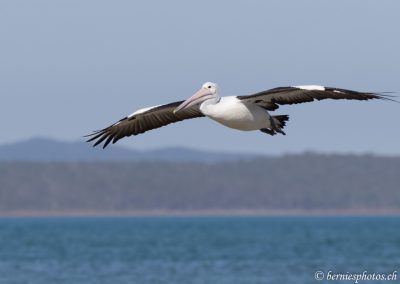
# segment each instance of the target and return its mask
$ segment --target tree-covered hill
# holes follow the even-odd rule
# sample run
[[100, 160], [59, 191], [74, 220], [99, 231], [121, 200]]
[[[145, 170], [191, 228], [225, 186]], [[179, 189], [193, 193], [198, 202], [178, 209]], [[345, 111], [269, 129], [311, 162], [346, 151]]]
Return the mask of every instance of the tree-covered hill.
[[214, 163], [186, 162], [25, 162], [12, 161], [0, 163], [0, 214], [8, 214], [12, 212], [67, 212], [80, 211], [103, 212], [126, 212], [160, 210], [181, 211], [233, 210], [264, 211], [276, 210], [285, 211], [339, 211], [400, 212], [400, 158], [364, 156], [318, 155], [306, 154], [271, 158], [263, 158], [246, 161], [230, 161]]

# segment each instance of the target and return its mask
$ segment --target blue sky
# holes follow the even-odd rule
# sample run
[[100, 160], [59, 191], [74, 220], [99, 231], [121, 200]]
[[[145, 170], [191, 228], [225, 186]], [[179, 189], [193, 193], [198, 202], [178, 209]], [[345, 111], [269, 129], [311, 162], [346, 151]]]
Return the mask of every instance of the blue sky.
[[[279, 86], [317, 84], [367, 91], [400, 91], [400, 72], [399, 1], [151, 1], [39, 1], [0, 1], [0, 125], [1, 131], [0, 144], [41, 136], [71, 141], [82, 140], [81, 136], [108, 125], [139, 108], [183, 99], [191, 95], [207, 80], [219, 83], [222, 95], [243, 95]], [[286, 128], [287, 135], [271, 137], [260, 132], [248, 133], [226, 128], [206, 119], [190, 120], [121, 141], [121, 145], [138, 149], [180, 146], [221, 151], [256, 152], [266, 154], [295, 153], [306, 151], [352, 153], [400, 154], [400, 104], [376, 101], [369, 102], [326, 101], [280, 108], [277, 113], [290, 115], [291, 119]]]

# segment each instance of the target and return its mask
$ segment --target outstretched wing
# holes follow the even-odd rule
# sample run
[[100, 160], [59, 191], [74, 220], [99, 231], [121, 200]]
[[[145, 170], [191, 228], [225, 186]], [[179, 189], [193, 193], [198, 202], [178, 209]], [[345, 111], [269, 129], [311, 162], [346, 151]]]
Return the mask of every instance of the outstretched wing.
[[176, 113], [173, 112], [175, 108], [179, 106], [183, 101], [179, 101], [168, 104], [156, 106], [140, 109], [110, 126], [86, 136], [91, 138], [86, 141], [89, 142], [95, 141], [94, 146], [96, 146], [104, 141], [103, 148], [105, 148], [110, 142], [114, 143], [118, 141], [119, 139], [133, 135], [137, 135], [145, 132], [154, 129], [176, 122], [188, 119], [205, 116], [199, 110], [198, 106], [194, 106], [190, 108], [184, 109]]
[[386, 96], [378, 93], [368, 92], [360, 92], [338, 88], [326, 87], [315, 85], [308, 85], [306, 86], [280, 87], [260, 92], [252, 95], [244, 96], [238, 96], [237, 98], [241, 100], [257, 104], [271, 111], [278, 109], [279, 105], [296, 104], [300, 103], [311, 102], [315, 100], [332, 99], [339, 100], [337, 99], [360, 100], [381, 99], [392, 100]]

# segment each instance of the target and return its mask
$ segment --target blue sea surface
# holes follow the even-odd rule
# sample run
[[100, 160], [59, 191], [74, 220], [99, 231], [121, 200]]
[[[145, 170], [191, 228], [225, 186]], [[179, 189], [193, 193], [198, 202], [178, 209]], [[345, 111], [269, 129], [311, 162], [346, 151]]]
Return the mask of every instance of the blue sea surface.
[[[117, 284], [122, 283], [178, 283], [187, 284], [208, 283], [212, 284], [255, 283], [355, 283], [351, 281], [317, 281], [314, 277], [315, 271], [342, 273], [389, 273], [400, 270], [400, 217], [395, 217], [126, 217], [114, 218], [0, 218], [0, 284], [13, 284], [82, 283], [86, 284], [99, 283]], [[387, 283], [386, 281], [364, 281], [358, 283]]]

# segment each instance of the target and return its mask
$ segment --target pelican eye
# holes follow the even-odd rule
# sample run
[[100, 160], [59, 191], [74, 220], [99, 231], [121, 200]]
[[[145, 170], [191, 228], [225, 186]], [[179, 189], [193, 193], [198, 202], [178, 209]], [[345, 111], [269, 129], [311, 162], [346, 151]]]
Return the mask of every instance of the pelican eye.
[[212, 86], [208, 86], [209, 90], [211, 87]]

